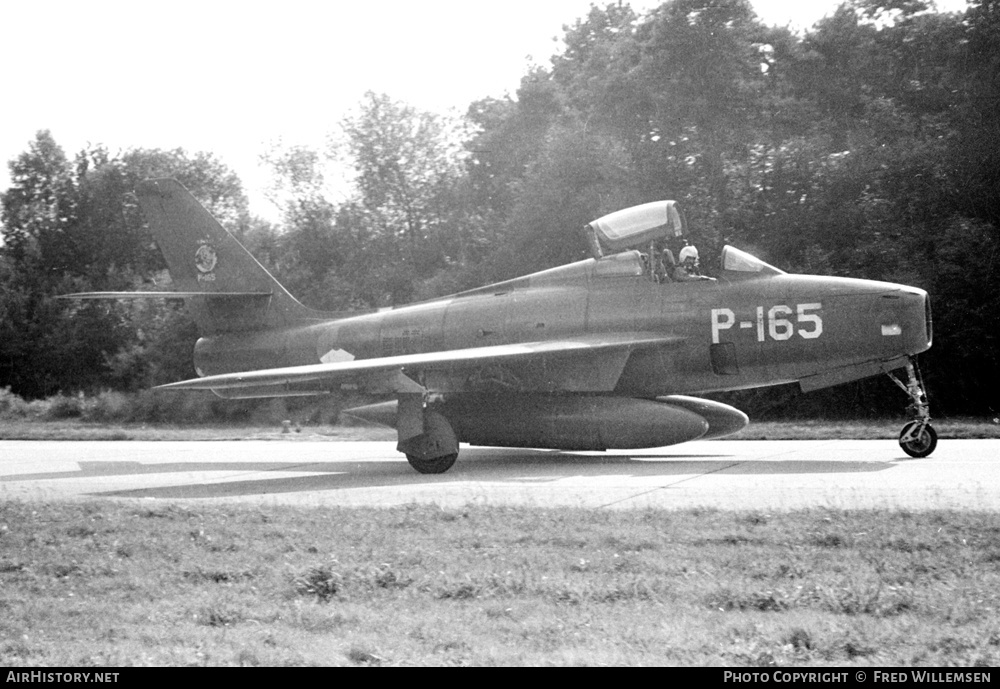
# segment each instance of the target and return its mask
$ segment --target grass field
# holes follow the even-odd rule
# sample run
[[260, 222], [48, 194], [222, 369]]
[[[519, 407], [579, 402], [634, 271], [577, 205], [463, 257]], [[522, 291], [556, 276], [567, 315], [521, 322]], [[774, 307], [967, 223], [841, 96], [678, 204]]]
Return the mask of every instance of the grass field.
[[808, 511], [778, 514], [707, 511], [599, 511], [476, 507], [453, 512], [425, 506], [387, 509], [301, 509], [108, 503], [0, 504], [0, 666], [175, 665], [719, 665], [727, 666], [892, 665], [996, 665], [1000, 660], [1000, 520], [995, 514]]
[[[0, 666], [250, 665], [715, 665], [719, 666], [918, 665], [992, 666], [1000, 661], [1000, 515], [984, 513], [802, 511], [776, 514], [711, 511], [613, 511], [470, 507], [457, 512], [418, 506], [387, 509], [299, 509], [95, 501], [80, 503], [1, 503], [0, 508]], [[13, 418], [0, 425], [1, 438], [87, 440], [394, 440], [389, 429], [342, 426], [172, 426]], [[894, 438], [899, 429], [891, 422], [790, 422], [751, 424], [736, 439]], [[936, 421], [941, 438], [1000, 438], [1000, 425], [987, 420]]]

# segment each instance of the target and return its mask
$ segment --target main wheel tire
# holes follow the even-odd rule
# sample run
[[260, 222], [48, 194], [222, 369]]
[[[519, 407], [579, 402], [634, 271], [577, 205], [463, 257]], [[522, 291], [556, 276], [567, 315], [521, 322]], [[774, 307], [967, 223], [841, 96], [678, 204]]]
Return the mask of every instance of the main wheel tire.
[[421, 459], [413, 455], [407, 454], [406, 457], [411, 466], [418, 472], [424, 474], [440, 474], [445, 472], [453, 466], [458, 456], [457, 452], [452, 454], [446, 455], [430, 459]]
[[900, 446], [907, 455], [916, 458], [923, 458], [928, 456], [933, 452], [936, 447], [938, 438], [936, 432], [930, 424], [924, 424], [919, 434], [915, 439], [905, 442], [902, 439], [913, 430], [913, 428], [921, 422], [915, 421], [911, 421], [904, 426], [900, 434]]

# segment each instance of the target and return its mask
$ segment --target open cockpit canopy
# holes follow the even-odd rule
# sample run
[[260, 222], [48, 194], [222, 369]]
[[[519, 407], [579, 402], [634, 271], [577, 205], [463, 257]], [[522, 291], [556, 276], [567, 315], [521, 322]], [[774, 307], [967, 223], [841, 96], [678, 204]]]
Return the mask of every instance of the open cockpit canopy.
[[[637, 261], [646, 267], [642, 271], [653, 276], [657, 282], [669, 282], [674, 260], [670, 250], [671, 239], [683, 238], [686, 245], [688, 240], [688, 228], [683, 214], [675, 201], [666, 200], [648, 203], [619, 210], [592, 221], [583, 228], [594, 259], [603, 259], [599, 264], [603, 267], [613, 254], [621, 254], [622, 259]], [[722, 249], [721, 262], [722, 272], [728, 274], [729, 279], [744, 279], [768, 275], [780, 275], [784, 272], [748, 253], [727, 245]], [[668, 260], [660, 253], [669, 254], [669, 265], [660, 265]], [[635, 256], [624, 257], [624, 252], [631, 251]]]
[[658, 239], [682, 237], [686, 231], [683, 215], [674, 200], [653, 202], [616, 211], [591, 222], [584, 228], [594, 258], [600, 258], [606, 252], [615, 253], [647, 246]]
[[785, 272], [767, 263], [748, 253], [728, 245], [723, 248], [722, 255], [722, 267], [725, 272], [738, 273], [750, 275], [756, 274], [775, 275], [785, 274]]

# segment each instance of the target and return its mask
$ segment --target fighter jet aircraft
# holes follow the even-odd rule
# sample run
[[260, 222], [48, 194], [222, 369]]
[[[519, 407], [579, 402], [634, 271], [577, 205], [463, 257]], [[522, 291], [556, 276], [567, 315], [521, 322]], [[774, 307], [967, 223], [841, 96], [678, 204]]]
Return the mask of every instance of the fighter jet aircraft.
[[913, 357], [931, 346], [931, 317], [927, 292], [910, 286], [859, 279], [788, 274], [732, 246], [724, 247], [717, 275], [700, 276], [693, 246], [673, 251], [687, 236], [682, 214], [673, 200], [650, 203], [610, 213], [583, 228], [592, 256], [584, 260], [431, 301], [364, 313], [327, 313], [309, 309], [295, 299], [174, 179], [141, 182], [136, 194], [172, 276], [173, 292], [78, 293], [71, 298], [184, 298], [201, 333], [193, 354], [198, 378], [161, 386], [173, 390], [210, 390], [224, 398], [321, 395], [349, 389], [392, 397], [390, 401], [349, 410], [356, 415], [394, 425], [400, 450], [419, 473], [444, 473], [457, 461], [459, 444], [585, 450], [656, 447], [735, 433], [748, 423], [747, 415], [731, 406], [692, 395], [794, 382], [808, 392], [886, 372], [910, 397], [913, 419], [902, 428], [899, 444], [912, 457], [928, 456], [937, 444], [927, 401]]

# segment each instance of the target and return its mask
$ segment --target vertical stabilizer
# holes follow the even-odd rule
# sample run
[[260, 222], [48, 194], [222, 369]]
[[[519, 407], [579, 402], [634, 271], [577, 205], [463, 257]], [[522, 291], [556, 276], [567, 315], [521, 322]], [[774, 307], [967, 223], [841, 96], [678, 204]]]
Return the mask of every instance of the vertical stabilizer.
[[287, 292], [267, 270], [176, 180], [166, 178], [147, 180], [137, 185], [136, 194], [157, 244], [167, 264], [175, 292], [198, 293], [184, 298], [202, 334], [278, 328], [310, 320], [318, 314], [305, 307]]

